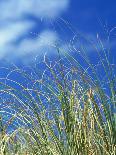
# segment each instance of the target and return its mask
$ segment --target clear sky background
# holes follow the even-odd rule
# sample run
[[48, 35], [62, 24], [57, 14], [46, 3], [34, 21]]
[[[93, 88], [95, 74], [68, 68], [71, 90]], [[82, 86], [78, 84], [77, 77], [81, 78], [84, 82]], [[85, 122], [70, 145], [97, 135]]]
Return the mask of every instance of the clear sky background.
[[[111, 53], [115, 60], [116, 53], [115, 49], [116, 45], [116, 28], [115, 30], [116, 22], [116, 0], [0, 0], [0, 60], [1, 62], [5, 59], [12, 61], [24, 63], [31, 62], [34, 57], [38, 55], [38, 57], [42, 55], [47, 52], [48, 55], [54, 55], [56, 51], [53, 46], [57, 43], [59, 43], [59, 46], [63, 48], [68, 50], [69, 47], [67, 47], [70, 40], [72, 41], [75, 35], [78, 39], [78, 34], [80, 34], [84, 37], [96, 42], [98, 32], [104, 44], [107, 48], [107, 38], [110, 31], [110, 41]], [[88, 43], [84, 42], [87, 50], [86, 51], [89, 56], [94, 58], [95, 62], [97, 59], [94, 51]], [[77, 49], [78, 47], [78, 41], [75, 39], [73, 43]], [[70, 29], [74, 28], [74, 34]], [[67, 22], [70, 24], [65, 24]]]

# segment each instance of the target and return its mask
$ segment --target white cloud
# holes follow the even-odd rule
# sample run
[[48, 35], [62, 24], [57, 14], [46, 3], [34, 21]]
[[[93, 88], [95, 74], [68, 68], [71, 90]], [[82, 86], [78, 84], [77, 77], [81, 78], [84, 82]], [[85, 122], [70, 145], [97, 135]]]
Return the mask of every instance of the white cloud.
[[18, 38], [23, 35], [24, 35], [24, 33], [30, 29], [34, 24], [33, 22], [25, 21], [21, 22], [18, 22], [10, 23], [5, 27], [1, 27], [0, 30], [0, 46], [5, 46], [6, 44], [16, 40], [17, 38], [18, 36]]
[[[8, 56], [8, 59], [13, 59], [18, 57], [23, 58], [27, 58], [28, 60], [28, 56], [32, 55], [35, 56], [41, 54], [42, 52], [46, 52], [49, 51], [49, 53], [51, 48], [52, 50], [52, 48], [58, 40], [58, 36], [57, 33], [54, 32], [49, 30], [45, 30], [41, 32], [35, 39], [27, 38], [20, 41], [19, 43], [15, 44], [13, 41], [15, 37], [11, 39], [11, 35], [9, 35], [8, 39], [4, 39], [5, 41], [7, 40], [8, 42], [5, 42], [3, 47], [2, 45], [2, 47], [3, 53], [1, 50], [0, 53], [0, 58], [2, 58]], [[15, 35], [15, 30], [14, 33]], [[10, 43], [9, 41], [10, 39]], [[12, 39], [12, 43], [11, 41]], [[6, 45], [8, 46], [5, 46]]]
[[[25, 38], [25, 34], [28, 34], [31, 29], [34, 29], [34, 24], [38, 24], [31, 21], [33, 20], [30, 20], [29, 15], [30, 15], [39, 19], [41, 18], [45, 18], [49, 19], [50, 18], [54, 19], [62, 14], [62, 12], [66, 10], [68, 8], [70, 0], [3, 0], [5, 1], [0, 1], [0, 59], [5, 57], [8, 56], [8, 57], [22, 55], [29, 54], [33, 52], [35, 53], [41, 49], [47, 46], [48, 48], [48, 45], [53, 44], [58, 40], [58, 37], [56, 33], [51, 31], [43, 30], [40, 33], [40, 37], [33, 39], [28, 38], [26, 39], [22, 39]], [[20, 42], [15, 43], [20, 39], [21, 39]]]
[[18, 22], [8, 23], [8, 25], [3, 27], [0, 27], [0, 58], [4, 57], [5, 55], [6, 54], [10, 52], [11, 47], [13, 47], [15, 41], [20, 38], [20, 37], [25, 35], [25, 33], [26, 33], [31, 29], [34, 24], [33, 22], [25, 21], [20, 22], [22, 21]]
[[23, 40], [20, 44], [18, 44], [16, 48], [18, 49], [20, 56], [23, 55], [28, 54], [26, 53], [31, 53], [38, 54], [43, 51], [47, 48], [48, 49], [54, 46], [57, 41], [58, 41], [58, 37], [57, 33], [54, 32], [49, 30], [44, 30], [46, 31], [41, 32], [37, 38], [33, 39], [27, 39]]
[[36, 17], [39, 18], [45, 17], [46, 18], [54, 18], [58, 16], [64, 11], [68, 8], [69, 4], [69, 0], [8, 0], [10, 1], [5, 0], [0, 4], [1, 16], [1, 20], [16, 20], [21, 18], [25, 16], [26, 15], [31, 15]]

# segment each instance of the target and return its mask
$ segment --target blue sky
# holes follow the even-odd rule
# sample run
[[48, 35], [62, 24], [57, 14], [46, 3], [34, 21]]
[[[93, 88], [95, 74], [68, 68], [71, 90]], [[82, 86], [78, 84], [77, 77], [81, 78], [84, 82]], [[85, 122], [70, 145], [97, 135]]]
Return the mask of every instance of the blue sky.
[[[90, 40], [96, 44], [101, 53], [101, 50], [97, 41], [98, 36], [100, 37], [103, 43], [105, 48], [109, 48], [110, 44], [110, 54], [113, 58], [112, 61], [115, 62], [116, 53], [115, 48], [116, 50], [116, 11], [115, 13], [116, 0], [0, 0], [0, 78], [8, 76], [9, 70], [1, 67], [5, 66], [9, 67], [9, 63], [7, 64], [5, 60], [9, 62], [13, 62], [19, 65], [26, 65], [32, 62], [37, 55], [40, 60], [46, 52], [48, 56], [54, 56], [57, 52], [54, 46], [58, 44], [60, 48], [65, 49], [71, 53], [76, 59], [76, 56], [83, 65], [82, 59], [77, 55], [78, 51], [82, 52], [80, 48], [79, 40], [81, 40], [83, 44], [86, 49], [86, 53], [94, 64], [97, 63], [98, 59], [95, 50], [92, 46], [88, 40]], [[23, 79], [19, 78], [19, 76], [15, 72], [10, 78], [23, 83], [27, 84]], [[110, 43], [108, 45], [107, 38], [110, 31]], [[99, 71], [102, 77], [102, 70]], [[43, 64], [39, 67], [42, 68]], [[10, 66], [12, 68], [13, 68], [13, 66]]]
[[[35, 56], [40, 56], [47, 52], [48, 55], [54, 55], [56, 51], [55, 52], [54, 45], [59, 42], [59, 46], [67, 49], [68, 47], [69, 40], [73, 40], [74, 34], [70, 30], [69, 25], [65, 24], [65, 22], [69, 22], [74, 29], [74, 31], [78, 38], [78, 33], [82, 35], [87, 38], [96, 42], [96, 37], [98, 33], [106, 47], [107, 43], [106, 41], [107, 35], [103, 32], [107, 29], [109, 31], [114, 28], [114, 29], [111, 33], [110, 39], [111, 53], [115, 58], [116, 54], [115, 50], [116, 45], [115, 40], [116, 31], [114, 27], [116, 26], [116, 15], [115, 11], [116, 1], [114, 0], [54, 0], [31, 0], [33, 1], [27, 0], [0, 0], [0, 10], [1, 14], [0, 21], [0, 60], [9, 59], [7, 60], [12, 61], [19, 62], [20, 60], [24, 63], [31, 62]], [[95, 60], [96, 58], [95, 53], [89, 44], [85, 43], [87, 50], [87, 54], [93, 57], [93, 55]], [[78, 42], [74, 41], [76, 49]]]

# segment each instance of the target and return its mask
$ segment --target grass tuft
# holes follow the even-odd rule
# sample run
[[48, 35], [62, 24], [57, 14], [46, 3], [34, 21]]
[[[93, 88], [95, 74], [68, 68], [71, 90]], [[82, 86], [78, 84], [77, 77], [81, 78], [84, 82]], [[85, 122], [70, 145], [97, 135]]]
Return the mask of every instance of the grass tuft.
[[[85, 62], [88, 66], [87, 69], [83, 67], [79, 61], [73, 56], [59, 48], [58, 50], [59, 60], [51, 63], [45, 55], [42, 65], [46, 67], [43, 72], [38, 66], [26, 69], [22, 68], [21, 69], [15, 66], [10, 70], [6, 78], [1, 78], [0, 87], [0, 154], [3, 155], [75, 155], [115, 155], [116, 151], [116, 116], [115, 112], [116, 96], [116, 80], [114, 71], [112, 65], [109, 60], [107, 55], [102, 46], [104, 56], [103, 58], [98, 51], [100, 67], [104, 70], [104, 78], [101, 80], [95, 65], [93, 65], [85, 54], [81, 55]], [[100, 39], [99, 41], [101, 46], [103, 45]], [[64, 53], [61, 57], [60, 53]]]

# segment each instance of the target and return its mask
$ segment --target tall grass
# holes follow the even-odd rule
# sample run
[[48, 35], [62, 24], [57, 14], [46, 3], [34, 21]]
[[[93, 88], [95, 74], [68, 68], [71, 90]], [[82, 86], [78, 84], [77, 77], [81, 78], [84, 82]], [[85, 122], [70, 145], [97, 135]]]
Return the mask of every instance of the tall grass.
[[[105, 79], [101, 80], [95, 67], [88, 59], [87, 55], [83, 54], [81, 56], [88, 66], [87, 70], [80, 64], [78, 60], [66, 52], [59, 48], [58, 49], [59, 60], [51, 63], [45, 55], [42, 65], [44, 66], [44, 71], [41, 70], [37, 64], [31, 68], [19, 68], [14, 65], [5, 78], [1, 78], [0, 87], [0, 128], [0, 154], [3, 155], [75, 155], [115, 155], [116, 151], [116, 122], [115, 107], [116, 79], [113, 67], [108, 58], [107, 51], [106, 53], [102, 47], [102, 56], [97, 50], [99, 57], [99, 64], [104, 71], [104, 75]], [[60, 55], [61, 52], [65, 55]]]

